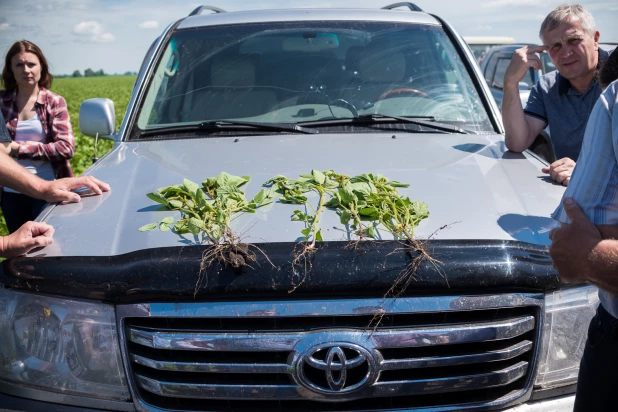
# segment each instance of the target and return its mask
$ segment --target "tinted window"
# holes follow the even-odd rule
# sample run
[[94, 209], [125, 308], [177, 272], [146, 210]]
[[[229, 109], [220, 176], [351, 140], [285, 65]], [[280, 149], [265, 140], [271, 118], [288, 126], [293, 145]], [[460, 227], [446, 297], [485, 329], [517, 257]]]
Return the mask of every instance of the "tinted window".
[[140, 130], [213, 120], [239, 120], [269, 123], [292, 123], [335, 118], [352, 118], [355, 110], [359, 115], [375, 113], [402, 116], [431, 116], [441, 122], [450, 122], [474, 130], [493, 130], [477, 91], [456, 49], [440, 27], [399, 23], [352, 22], [332, 22], [326, 21], [215, 26], [179, 31], [174, 34], [161, 57], [142, 103], [137, 125]]
[[510, 63], [510, 59], [505, 58], [501, 58], [497, 60], [495, 72], [492, 81], [491, 86], [498, 88], [503, 88], [504, 76], [507, 68]]
[[491, 85], [491, 84], [498, 59], [497, 54], [493, 54], [490, 59], [490, 60], [485, 68], [485, 72], [484, 74], [485, 78], [489, 85]]

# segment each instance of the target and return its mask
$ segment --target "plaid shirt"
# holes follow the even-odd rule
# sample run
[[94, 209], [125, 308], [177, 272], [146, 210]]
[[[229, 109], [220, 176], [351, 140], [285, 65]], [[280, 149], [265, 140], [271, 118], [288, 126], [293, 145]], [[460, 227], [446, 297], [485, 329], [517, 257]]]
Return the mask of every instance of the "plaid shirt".
[[[18, 153], [18, 159], [24, 159], [41, 160], [50, 162], [55, 172], [57, 178], [72, 177], [73, 173], [69, 161], [73, 157], [75, 144], [67, 106], [64, 98], [42, 87], [39, 92], [35, 106], [36, 111], [41, 121], [43, 130], [47, 137], [45, 144], [37, 145], [31, 145], [21, 144]], [[12, 92], [5, 90], [0, 90], [0, 109], [5, 120], [10, 137], [14, 140], [16, 134], [19, 112], [16, 105], [16, 90]]]

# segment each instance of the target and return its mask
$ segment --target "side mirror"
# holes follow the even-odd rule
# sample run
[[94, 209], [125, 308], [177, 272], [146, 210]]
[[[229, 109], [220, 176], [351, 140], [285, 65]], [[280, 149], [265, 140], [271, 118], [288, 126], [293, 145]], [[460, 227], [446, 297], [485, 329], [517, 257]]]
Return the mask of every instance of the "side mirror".
[[115, 135], [116, 131], [115, 123], [116, 123], [114, 104], [112, 100], [105, 98], [94, 98], [83, 101], [80, 107], [79, 118], [79, 128], [82, 134], [92, 137], [98, 137], [114, 140], [118, 139]]
[[519, 82], [518, 84], [518, 88], [521, 92], [522, 90], [525, 91], [530, 90], [530, 86], [525, 82]]

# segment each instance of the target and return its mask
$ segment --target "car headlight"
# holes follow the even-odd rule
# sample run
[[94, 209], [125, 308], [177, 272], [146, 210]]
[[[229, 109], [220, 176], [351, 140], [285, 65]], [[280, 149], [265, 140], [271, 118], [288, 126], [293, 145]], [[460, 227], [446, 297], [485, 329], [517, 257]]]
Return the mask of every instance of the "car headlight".
[[540, 354], [538, 371], [535, 386], [546, 389], [576, 383], [579, 370], [580, 361], [586, 344], [588, 327], [599, 303], [598, 288], [591, 286], [586, 286], [560, 290], [547, 294], [545, 300], [545, 317], [543, 335], [543, 342]]
[[36, 295], [5, 289], [0, 286], [0, 380], [31, 388], [110, 400], [126, 400], [130, 399], [121, 358], [113, 305]]

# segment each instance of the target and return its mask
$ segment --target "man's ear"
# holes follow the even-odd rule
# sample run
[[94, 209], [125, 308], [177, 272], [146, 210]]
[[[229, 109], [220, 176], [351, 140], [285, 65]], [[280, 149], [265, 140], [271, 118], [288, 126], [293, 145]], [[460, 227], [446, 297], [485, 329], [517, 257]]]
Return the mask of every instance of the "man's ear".
[[600, 37], [600, 32], [597, 30], [594, 35], [593, 38], [594, 38], [595, 46], [598, 46], [598, 44]]

